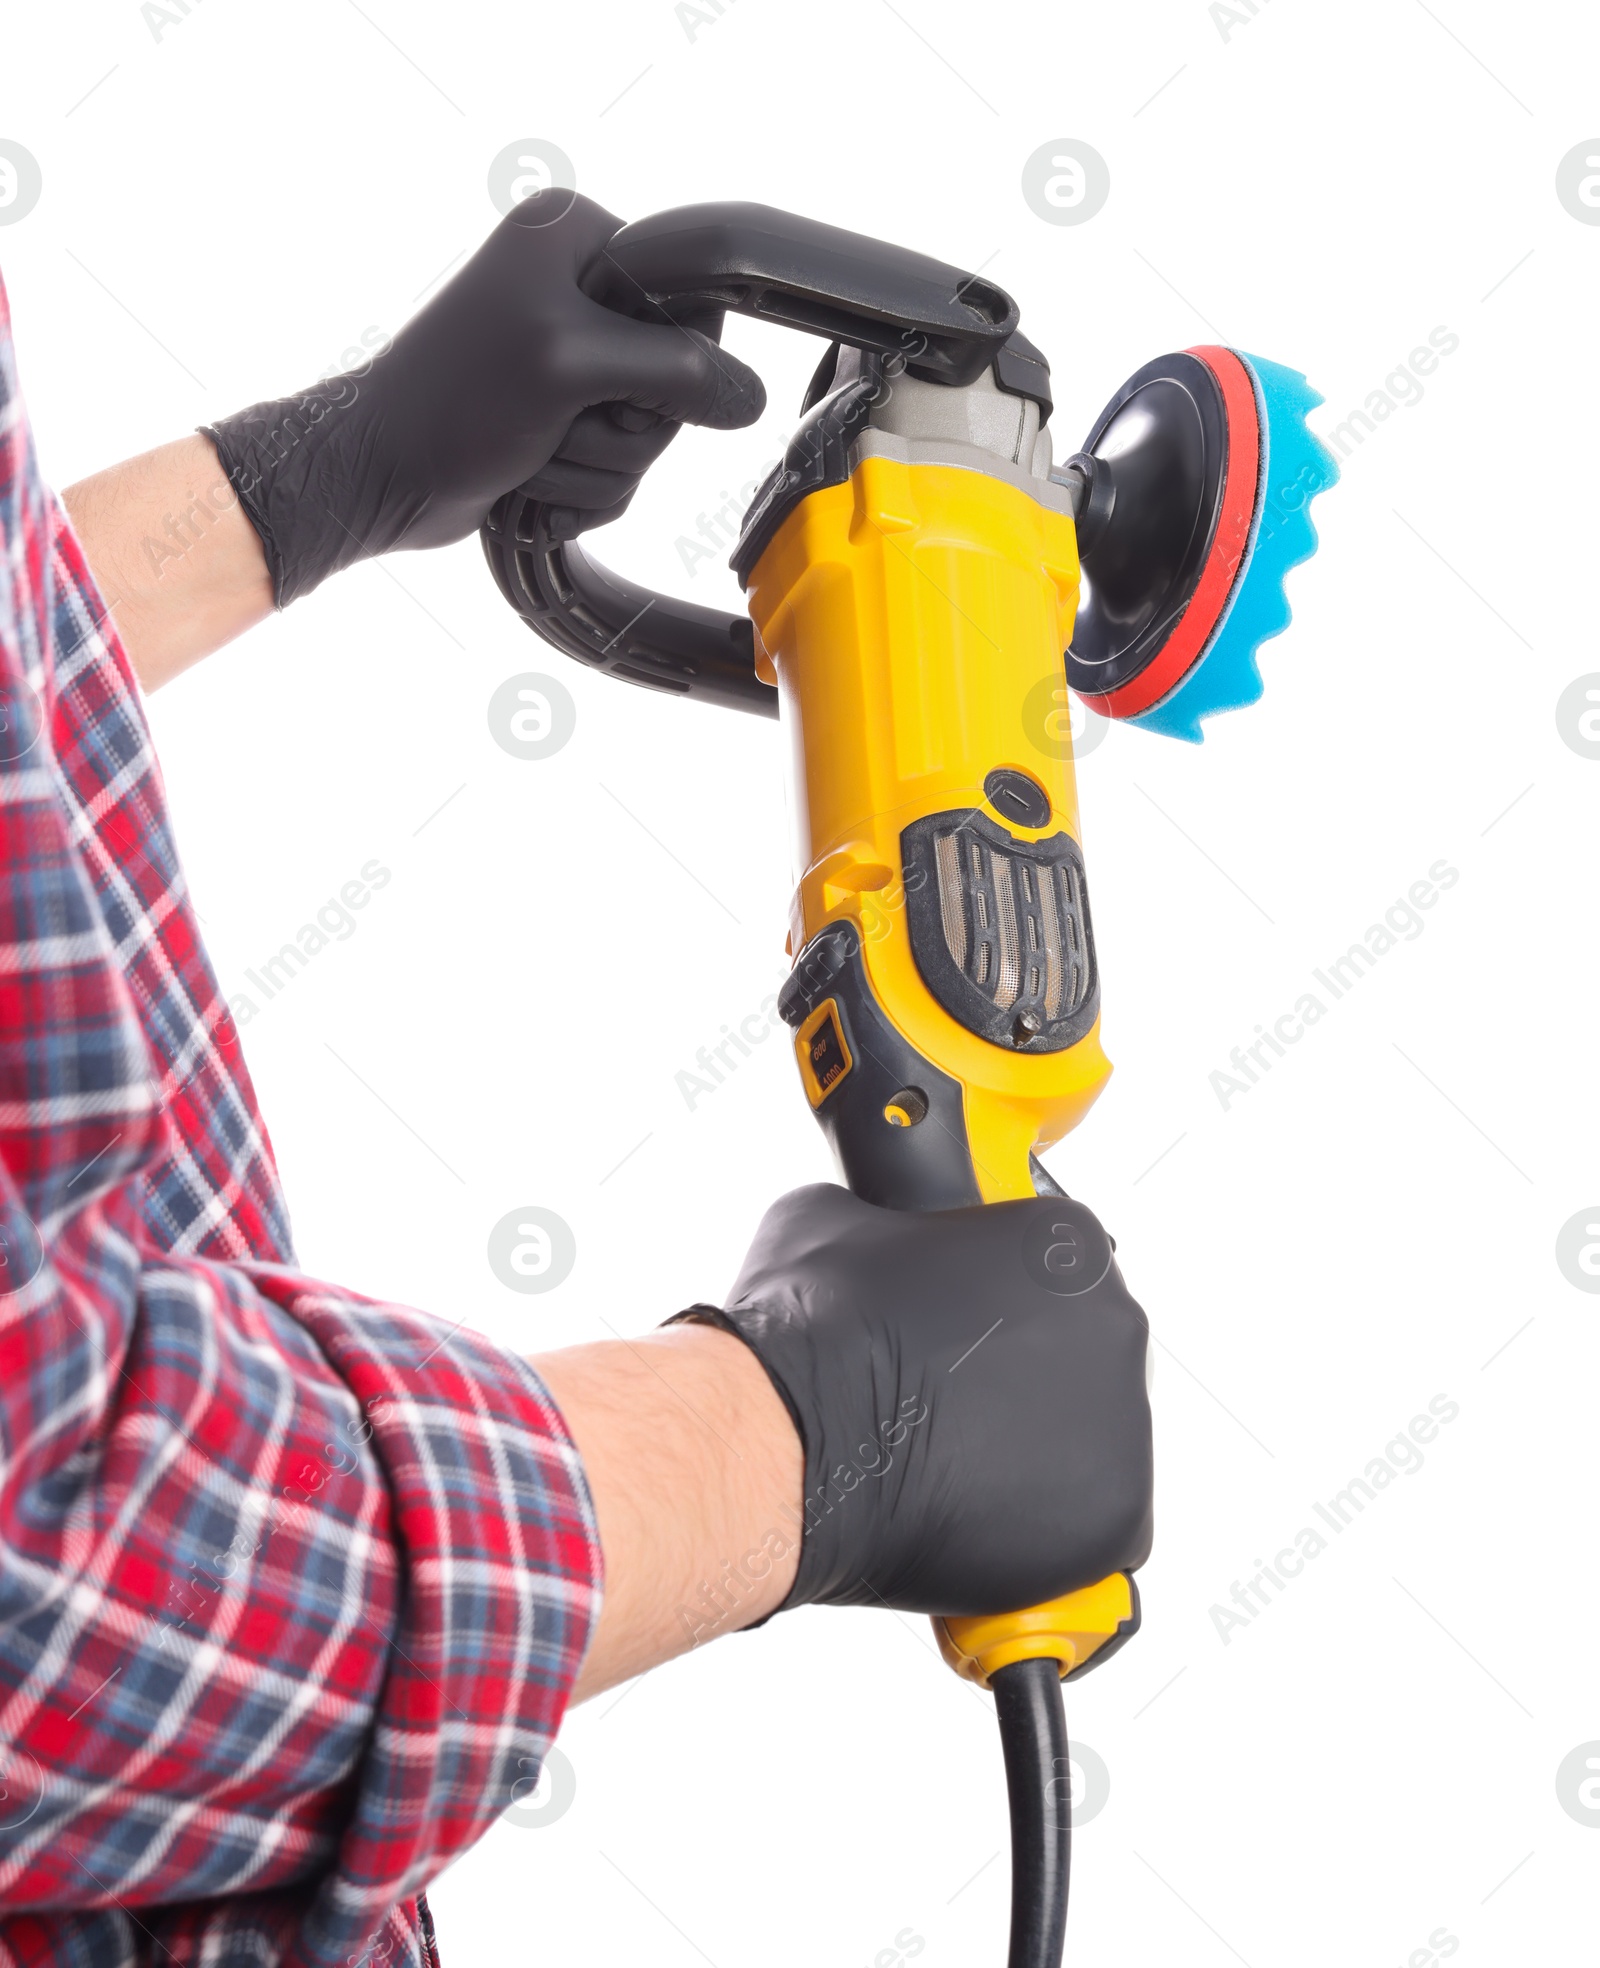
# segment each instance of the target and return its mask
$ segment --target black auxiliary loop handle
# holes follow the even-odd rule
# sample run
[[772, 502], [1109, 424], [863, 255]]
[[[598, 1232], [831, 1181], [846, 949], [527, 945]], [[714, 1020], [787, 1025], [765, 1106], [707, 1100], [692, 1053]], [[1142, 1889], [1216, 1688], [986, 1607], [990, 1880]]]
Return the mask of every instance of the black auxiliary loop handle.
[[[584, 275], [584, 289], [605, 305], [646, 320], [666, 319], [716, 335], [726, 310], [772, 321], [901, 362], [912, 377], [955, 386], [971, 383], [988, 366], [999, 364], [1019, 318], [1015, 302], [993, 283], [900, 247], [758, 204], [722, 202], [679, 207], [629, 225], [616, 234]], [[579, 513], [518, 490], [498, 500], [480, 532], [489, 565], [505, 598], [538, 635], [580, 661], [630, 682], [776, 718], [778, 693], [755, 674], [753, 630], [749, 618], [667, 597], [622, 578], [590, 559], [575, 538], [582, 529], [616, 515]]]

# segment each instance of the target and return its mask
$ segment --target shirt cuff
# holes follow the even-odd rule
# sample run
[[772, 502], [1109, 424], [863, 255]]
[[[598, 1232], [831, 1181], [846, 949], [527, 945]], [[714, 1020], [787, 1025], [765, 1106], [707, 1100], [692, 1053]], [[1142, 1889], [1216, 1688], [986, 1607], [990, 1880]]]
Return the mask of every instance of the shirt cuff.
[[567, 1705], [598, 1619], [604, 1573], [594, 1511], [578, 1452], [548, 1391], [531, 1366], [472, 1332], [403, 1309], [327, 1292], [275, 1267], [249, 1266], [259, 1288], [305, 1328], [362, 1405], [349, 1451], [377, 1456], [393, 1498], [392, 1529], [402, 1584], [387, 1678], [336, 1863], [324, 1879], [297, 1939], [300, 1959], [342, 1963], [357, 1951], [398, 1899], [419, 1891], [518, 1797], [528, 1796]]

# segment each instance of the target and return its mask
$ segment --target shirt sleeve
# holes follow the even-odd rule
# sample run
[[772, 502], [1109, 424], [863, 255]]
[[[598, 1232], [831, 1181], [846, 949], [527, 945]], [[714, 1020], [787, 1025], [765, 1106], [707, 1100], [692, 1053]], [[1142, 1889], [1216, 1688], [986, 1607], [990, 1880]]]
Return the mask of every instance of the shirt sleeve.
[[[468, 1330], [311, 1281], [281, 1260], [288, 1234], [270, 1235], [276, 1183], [245, 1077], [217, 1053], [220, 1005], [165, 838], [158, 783], [131, 677], [58, 507], [39, 483], [15, 381], [0, 289], [0, 1733], [0, 1961], [23, 1963], [385, 1964], [434, 1960], [421, 1889], [529, 1785], [560, 1721], [598, 1613], [602, 1561], [582, 1468], [559, 1414], [533, 1369]], [[121, 725], [145, 762], [90, 768], [73, 704], [93, 657], [92, 685], [114, 700], [95, 730]], [[127, 818], [127, 787], [141, 773], [150, 822], [141, 834]], [[58, 637], [64, 610], [88, 624], [70, 649]]]

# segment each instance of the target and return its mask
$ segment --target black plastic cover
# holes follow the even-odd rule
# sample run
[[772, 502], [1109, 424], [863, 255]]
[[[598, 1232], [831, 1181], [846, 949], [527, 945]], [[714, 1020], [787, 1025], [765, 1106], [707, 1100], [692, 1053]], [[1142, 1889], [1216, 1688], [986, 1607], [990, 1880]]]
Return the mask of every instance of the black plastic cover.
[[729, 563], [743, 586], [747, 586], [755, 565], [789, 512], [808, 494], [823, 487], [843, 483], [849, 477], [851, 448], [855, 438], [865, 427], [883, 386], [879, 358], [869, 357], [863, 374], [810, 408], [792, 435], [779, 465], [760, 483], [751, 502]]
[[[888, 1022], [876, 1002], [866, 976], [858, 932], [852, 923], [826, 925], [802, 951], [778, 998], [779, 1015], [794, 1028], [829, 997], [836, 1002], [853, 1064], [815, 1110], [849, 1188], [862, 1199], [888, 1209], [928, 1211], [978, 1204], [981, 1200], [967, 1139], [961, 1085], [915, 1051]], [[886, 1118], [885, 1109], [898, 1093], [914, 1086], [928, 1103], [925, 1116], [912, 1126], [896, 1126]]]
[[1048, 359], [1019, 330], [995, 353], [993, 372], [997, 386], [1005, 392], [1031, 399], [1039, 405], [1041, 426], [1048, 422], [1053, 406]]

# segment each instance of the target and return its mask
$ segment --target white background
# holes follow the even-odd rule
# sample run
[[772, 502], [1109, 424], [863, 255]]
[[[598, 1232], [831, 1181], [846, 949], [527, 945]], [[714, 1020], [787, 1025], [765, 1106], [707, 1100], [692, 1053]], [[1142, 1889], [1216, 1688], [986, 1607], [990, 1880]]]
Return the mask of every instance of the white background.
[[[1264, 652], [1265, 699], [1194, 748], [1119, 727], [1082, 763], [1080, 783], [1115, 1080], [1052, 1166], [1106, 1221], [1157, 1335], [1158, 1529], [1141, 1638], [1070, 1695], [1070, 1723], [1110, 1769], [1110, 1802], [1078, 1835], [1070, 1958], [1117, 1963], [1403, 1964], [1446, 1928], [1463, 1964], [1586, 1958], [1600, 1833], [1562, 1810], [1557, 1766], [1600, 1732], [1594, 1574], [1596, 1316], [1554, 1260], [1559, 1228], [1596, 1201], [1594, 816], [1600, 768], [1561, 742], [1556, 698], [1600, 662], [1593, 625], [1594, 310], [1600, 237], [1556, 199], [1557, 161], [1593, 134], [1600, 35], [1577, 7], [1274, 2], [1225, 32], [1200, 0], [1101, 8], [737, 2], [690, 34], [667, 1], [564, 7], [385, 0], [205, 0], [158, 35], [132, 0], [5, 8], [0, 130], [41, 160], [43, 199], [0, 243], [45, 471], [58, 485], [328, 369], [369, 325], [389, 329], [494, 220], [485, 171], [518, 138], [559, 143], [588, 191], [628, 218], [689, 199], [751, 197], [907, 243], [1002, 282], [1053, 362], [1063, 454], [1125, 375], [1160, 350], [1220, 339], [1304, 369], [1327, 397], [1326, 431], [1443, 325], [1460, 346], [1355, 452], [1316, 511], [1322, 550], [1289, 580], [1295, 625]], [[245, 1032], [309, 1268], [537, 1349], [644, 1327], [727, 1285], [764, 1204], [830, 1169], [779, 1039], [689, 1112], [673, 1078], [779, 982], [789, 877], [777, 727], [636, 692], [580, 671], [511, 618], [472, 544], [353, 571], [173, 686], [151, 710], [213, 959], [231, 991], [373, 856], [394, 880]], [[447, 1963], [870, 1964], [915, 1935], [926, 1968], [1002, 1958], [1007, 1887], [1000, 1759], [988, 1703], [941, 1668], [922, 1621], [818, 1609], [711, 1647], [570, 1718], [576, 1804], [544, 1830], [501, 1824], [433, 1892]], [[730, 321], [727, 342], [766, 374], [772, 409], [751, 432], [679, 437], [601, 556], [698, 600], [737, 603], [718, 563], [687, 580], [674, 542], [776, 454], [817, 351], [806, 339]], [[1441, 857], [1460, 881], [1262, 1082], [1224, 1110], [1208, 1079]], [[1439, 1394], [1460, 1416], [1268, 1610], [1222, 1642], [1210, 1612]], [[520, 670], [556, 673], [578, 701], [577, 736], [555, 759], [520, 763], [490, 739], [489, 694]], [[534, 1202], [573, 1225], [577, 1267], [548, 1297], [508, 1293], [485, 1261], [490, 1226]], [[1023, 161], [1061, 136], [1091, 142], [1110, 163], [1110, 202], [1082, 227], [1045, 224], [1021, 197]]]

